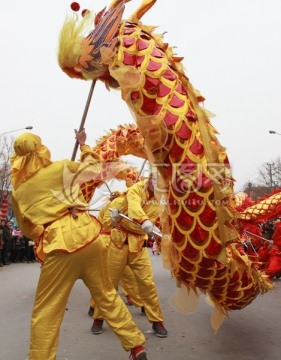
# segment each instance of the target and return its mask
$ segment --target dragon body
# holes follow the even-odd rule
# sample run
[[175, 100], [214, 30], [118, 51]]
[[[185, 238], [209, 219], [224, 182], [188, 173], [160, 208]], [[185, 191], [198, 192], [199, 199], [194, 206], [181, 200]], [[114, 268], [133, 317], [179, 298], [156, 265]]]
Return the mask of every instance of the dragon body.
[[[107, 12], [107, 17], [101, 16], [93, 31], [81, 41], [81, 37], [77, 36], [77, 41], [80, 45], [80, 52], [69, 61], [70, 50], [68, 36], [73, 41], [73, 37], [65, 26], [62, 31], [60, 41], [59, 62], [61, 67], [69, 76], [82, 79], [98, 79], [104, 82], [107, 87], [119, 87], [124, 101], [129, 105], [144, 139], [145, 149], [149, 161], [156, 166], [167, 188], [165, 196], [166, 214], [164, 218], [163, 228], [168, 235], [169, 263], [179, 286], [208, 294], [215, 306], [216, 312], [224, 317], [229, 310], [242, 309], [253, 301], [256, 296], [272, 288], [272, 284], [241, 249], [239, 226], [235, 209], [232, 177], [229, 163], [225, 150], [216, 137], [216, 131], [210, 123], [208, 113], [202, 106], [203, 97], [194, 89], [185, 73], [180, 57], [175, 56], [171, 47], [163, 41], [163, 35], [155, 34], [153, 26], [146, 26], [140, 20], [145, 13], [157, 0], [145, 0], [128, 20], [119, 20], [126, 2], [117, 0], [112, 3]], [[99, 56], [94, 52], [98, 36], [104, 47], [100, 47]], [[109, 38], [109, 32], [103, 30], [109, 22], [112, 24]]]
[[[105, 135], [98, 139], [95, 145], [92, 149], [99, 157], [103, 163], [112, 162], [116, 161], [116, 167], [123, 163], [120, 158], [125, 155], [132, 155], [140, 158], [147, 159], [146, 153], [144, 147], [144, 139], [138, 128], [133, 123], [128, 125], [120, 125], [116, 130], [111, 130]], [[130, 167], [123, 168], [117, 173], [116, 178], [119, 180], [124, 180], [128, 188], [137, 181], [142, 179], [136, 168]], [[81, 184], [81, 188], [84, 198], [88, 203], [92, 199], [95, 189], [102, 184], [100, 180], [91, 180]]]
[[242, 231], [246, 236], [244, 244], [246, 245], [247, 253], [251, 258], [251, 260], [256, 262], [259, 269], [264, 270], [267, 275], [272, 278], [281, 271], [280, 248], [281, 243], [280, 240], [281, 228], [278, 221], [275, 224], [272, 236], [266, 235], [263, 232], [263, 225], [270, 221], [276, 221], [276, 219], [280, 218], [281, 210], [281, 189], [277, 189], [271, 194], [269, 194], [261, 198], [256, 201], [250, 200], [246, 196], [242, 201], [238, 202], [237, 210], [239, 211], [239, 220]]
[[248, 206], [240, 212], [240, 217], [241, 221], [258, 222], [269, 220], [276, 217], [280, 216], [281, 210], [281, 190], [279, 189], [272, 194], [268, 195], [261, 199]]

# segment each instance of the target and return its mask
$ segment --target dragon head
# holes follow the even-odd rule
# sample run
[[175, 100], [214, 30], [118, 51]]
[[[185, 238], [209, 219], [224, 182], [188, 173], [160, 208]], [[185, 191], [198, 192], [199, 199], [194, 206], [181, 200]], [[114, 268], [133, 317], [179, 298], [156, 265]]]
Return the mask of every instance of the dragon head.
[[59, 42], [58, 59], [59, 65], [64, 72], [72, 78], [82, 79], [86, 80], [99, 78], [102, 80], [109, 76], [105, 58], [110, 57], [116, 45], [117, 40], [116, 37], [122, 18], [125, 7], [125, 0], [120, 0], [114, 2], [108, 10], [104, 9], [94, 17], [92, 12], [87, 12], [81, 20], [77, 14], [66, 19], [60, 33]]

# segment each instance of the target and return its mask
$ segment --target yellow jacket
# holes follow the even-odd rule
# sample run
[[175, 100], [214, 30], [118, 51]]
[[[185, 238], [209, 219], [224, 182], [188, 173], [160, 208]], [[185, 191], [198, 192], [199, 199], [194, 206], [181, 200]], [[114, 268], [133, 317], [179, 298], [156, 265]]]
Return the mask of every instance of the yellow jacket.
[[[37, 243], [37, 255], [40, 260], [44, 261], [45, 255], [56, 250], [64, 251], [70, 253], [75, 251], [85, 246], [94, 240], [100, 232], [101, 226], [97, 219], [87, 212], [88, 205], [83, 196], [80, 187], [82, 170], [86, 163], [74, 162], [67, 160], [63, 160], [51, 163], [47, 166], [42, 168], [20, 185], [17, 189], [12, 191], [12, 202], [15, 215], [23, 234]], [[93, 160], [91, 170], [92, 174], [99, 174], [101, 169], [99, 162]], [[71, 215], [73, 208], [77, 210], [76, 216]], [[84, 145], [84, 151], [89, 148]]]
[[118, 226], [114, 228], [111, 224], [110, 212], [109, 208], [116, 208], [136, 222], [141, 225], [145, 220], [149, 220], [154, 223], [159, 217], [160, 205], [154, 196], [151, 197], [146, 187], [148, 180], [143, 180], [130, 187], [124, 194], [114, 200], [108, 205], [106, 205], [105, 211], [103, 210], [98, 219], [102, 222], [103, 229], [111, 231], [111, 237], [112, 241], [117, 247], [122, 248], [124, 243], [128, 243], [129, 251], [134, 253], [140, 251], [144, 243], [147, 239], [147, 235], [142, 231], [140, 226], [135, 225], [127, 220], [123, 219], [119, 222]]

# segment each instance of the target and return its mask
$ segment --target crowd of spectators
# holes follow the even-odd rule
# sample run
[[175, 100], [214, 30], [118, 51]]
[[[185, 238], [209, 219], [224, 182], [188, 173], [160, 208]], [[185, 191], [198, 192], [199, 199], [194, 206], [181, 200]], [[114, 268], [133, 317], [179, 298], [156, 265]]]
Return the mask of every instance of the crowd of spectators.
[[32, 263], [36, 261], [34, 251], [34, 242], [30, 239], [24, 236], [21, 231], [19, 227], [15, 224], [13, 220], [8, 221], [8, 220], [2, 218], [0, 228], [0, 267], [14, 263]]
[[281, 278], [281, 220], [278, 216], [278, 218], [268, 220], [262, 223], [258, 224], [259, 231], [253, 232], [251, 233], [246, 231], [248, 235], [246, 237], [243, 243], [244, 249], [248, 254], [250, 256], [251, 260], [257, 262], [260, 269], [265, 271], [269, 278]]
[[263, 227], [263, 236], [271, 241], [270, 245], [267, 241], [268, 252], [267, 253], [267, 258], [265, 255], [266, 265], [266, 274], [271, 278], [275, 278], [280, 279], [281, 275], [281, 218], [276, 218], [265, 223]]

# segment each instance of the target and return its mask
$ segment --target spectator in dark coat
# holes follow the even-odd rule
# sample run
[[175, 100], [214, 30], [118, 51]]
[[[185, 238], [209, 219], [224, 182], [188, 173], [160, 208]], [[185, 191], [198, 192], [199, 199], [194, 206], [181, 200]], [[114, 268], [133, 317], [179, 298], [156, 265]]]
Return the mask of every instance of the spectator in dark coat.
[[3, 248], [1, 252], [1, 260], [2, 264], [7, 265], [9, 265], [11, 262], [10, 258], [11, 252], [11, 245], [12, 241], [11, 228], [9, 222], [6, 220], [1, 220], [1, 225], [3, 242], [4, 242]]

